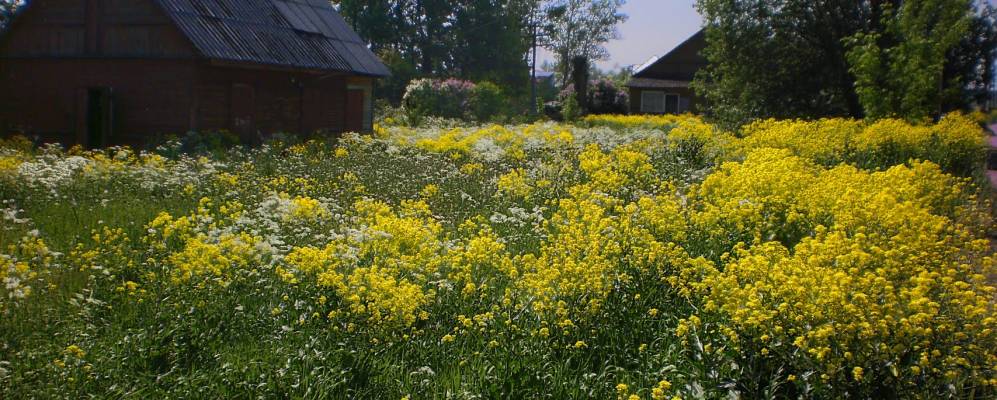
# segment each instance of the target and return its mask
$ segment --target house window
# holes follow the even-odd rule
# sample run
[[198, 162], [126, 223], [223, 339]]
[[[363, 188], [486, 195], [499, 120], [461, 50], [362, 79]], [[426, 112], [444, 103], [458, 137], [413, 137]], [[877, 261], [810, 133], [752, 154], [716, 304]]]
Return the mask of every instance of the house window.
[[644, 91], [641, 95], [641, 113], [666, 114], [679, 114], [681, 101], [679, 94], [669, 94], [659, 91]]

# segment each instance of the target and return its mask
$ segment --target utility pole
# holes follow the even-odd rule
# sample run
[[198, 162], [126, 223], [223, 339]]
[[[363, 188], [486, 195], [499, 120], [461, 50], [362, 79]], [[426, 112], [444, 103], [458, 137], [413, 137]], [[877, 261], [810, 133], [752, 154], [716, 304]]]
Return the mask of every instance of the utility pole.
[[538, 111], [537, 92], [537, 58], [538, 36], [538, 25], [535, 20], [535, 14], [534, 14], [532, 26], [532, 46], [531, 69], [531, 96], [530, 115], [536, 115]]

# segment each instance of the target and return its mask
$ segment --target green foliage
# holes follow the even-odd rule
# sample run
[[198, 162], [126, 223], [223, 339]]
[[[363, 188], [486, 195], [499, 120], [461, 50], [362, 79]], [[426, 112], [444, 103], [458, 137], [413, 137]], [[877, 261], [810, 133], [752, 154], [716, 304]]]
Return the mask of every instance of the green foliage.
[[485, 122], [490, 122], [495, 116], [504, 115], [507, 113], [508, 102], [506, 97], [498, 86], [490, 82], [485, 81], [483, 82], [478, 82], [472, 90], [470, 101], [471, 113], [476, 121]]
[[418, 125], [427, 117], [434, 117], [450, 119], [489, 122], [500, 116], [509, 116], [514, 110], [509, 107], [509, 100], [505, 93], [495, 84], [487, 81], [476, 83], [452, 78], [447, 80], [421, 79], [412, 81], [407, 88], [403, 101], [403, 105], [409, 124]]
[[853, 89], [854, 83], [844, 57], [845, 49], [842, 40], [866, 28], [871, 10], [865, 3], [848, 0], [813, 1], [807, 0], [698, 0], [696, 5], [705, 22], [707, 46], [703, 53], [709, 63], [697, 76], [693, 84], [695, 90], [705, 101], [707, 115], [729, 129], [759, 118], [817, 118], [825, 116], [847, 116], [862, 113]]
[[385, 99], [396, 105], [400, 104], [406, 88], [411, 81], [419, 75], [414, 64], [407, 60], [404, 54], [397, 50], [389, 48], [385, 48], [380, 50], [377, 54], [381, 60], [388, 68], [392, 75], [377, 80], [375, 90], [376, 98]]
[[[968, 0], [905, 0], [897, 7], [891, 7], [888, 2], [882, 11], [882, 32], [856, 34], [850, 41], [851, 45], [847, 53], [852, 72], [856, 78], [856, 91], [867, 117], [875, 119], [890, 117], [900, 117], [913, 121], [939, 115], [942, 109], [946, 55], [968, 34], [972, 16], [972, 3]], [[956, 77], [955, 85], [961, 84]]]
[[588, 88], [588, 112], [594, 114], [626, 114], [629, 110], [629, 96], [625, 88], [612, 80], [604, 79], [599, 79], [589, 83]]
[[360, 36], [369, 42], [373, 50], [383, 57], [394, 75], [379, 87], [381, 94], [396, 104], [401, 101], [406, 85], [411, 79], [421, 77], [446, 77], [453, 76], [472, 81], [486, 80], [496, 82], [506, 87], [523, 88], [528, 82], [527, 65], [524, 56], [530, 44], [527, 21], [539, 0], [473, 0], [457, 2], [442, 0], [407, 0], [395, 1], [337, 0], [339, 10]]
[[0, 0], [0, 31], [3, 31], [5, 29], [14, 13], [19, 6], [22, 5], [22, 1], [18, 0]]
[[926, 116], [938, 117], [941, 112], [969, 108], [982, 99], [992, 79], [991, 67], [997, 35], [991, 6], [981, 6], [973, 16], [974, 5], [968, 0], [919, 0], [898, 2], [895, 10], [890, 1], [797, 0], [697, 0], [697, 8], [705, 19], [707, 46], [703, 53], [710, 63], [696, 77], [692, 87], [705, 101], [705, 115], [725, 127], [733, 129], [753, 120], [768, 118], [816, 118], [844, 116], [856, 118], [895, 115], [914, 119]]
[[562, 116], [565, 121], [574, 121], [579, 119], [583, 114], [583, 113], [575, 95], [571, 95], [565, 96], [562, 102], [562, 108], [561, 112]]
[[544, 46], [557, 57], [557, 63], [562, 79], [571, 76], [573, 68], [572, 59], [576, 57], [582, 57], [588, 60], [603, 60], [609, 56], [603, 44], [620, 37], [616, 26], [627, 20], [628, 16], [620, 12], [620, 8], [625, 4], [625, 0], [597, 0], [593, 1], [577, 0], [554, 0], [548, 2], [542, 11], [546, 36]]
[[943, 111], [947, 112], [974, 106], [985, 105], [989, 99], [989, 90], [993, 87], [994, 73], [992, 61], [997, 59], [997, 8], [989, 4], [980, 4], [979, 10], [970, 23], [969, 33], [962, 38], [959, 44], [949, 50], [945, 67]]

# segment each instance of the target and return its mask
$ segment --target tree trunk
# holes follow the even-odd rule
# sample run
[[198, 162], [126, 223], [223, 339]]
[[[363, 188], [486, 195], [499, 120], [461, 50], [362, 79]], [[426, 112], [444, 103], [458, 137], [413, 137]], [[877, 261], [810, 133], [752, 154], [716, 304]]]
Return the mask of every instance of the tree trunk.
[[589, 62], [587, 57], [583, 56], [576, 56], [571, 59], [573, 81], [577, 102], [582, 115], [587, 114], [588, 112], [588, 99], [587, 94], [588, 90], [589, 70]]

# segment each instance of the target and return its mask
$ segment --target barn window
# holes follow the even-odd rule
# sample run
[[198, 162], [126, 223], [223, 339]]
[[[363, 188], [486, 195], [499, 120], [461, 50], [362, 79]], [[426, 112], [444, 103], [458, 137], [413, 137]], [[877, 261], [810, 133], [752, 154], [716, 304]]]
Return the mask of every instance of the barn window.
[[662, 114], [667, 113], [676, 114], [682, 111], [680, 106], [681, 102], [680, 96], [676, 94], [667, 94], [661, 91], [644, 91], [641, 95], [641, 112], [646, 113], [651, 113]]

